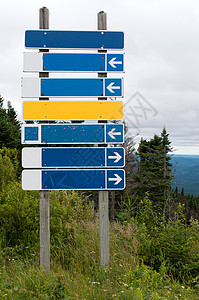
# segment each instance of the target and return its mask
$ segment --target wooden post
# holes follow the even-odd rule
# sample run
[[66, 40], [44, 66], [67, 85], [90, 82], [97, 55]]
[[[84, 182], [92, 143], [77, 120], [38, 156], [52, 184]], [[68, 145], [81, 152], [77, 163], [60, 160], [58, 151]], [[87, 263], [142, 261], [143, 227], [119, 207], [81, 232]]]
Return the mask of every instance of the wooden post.
[[[49, 191], [41, 191], [39, 192], [40, 198], [40, 265], [41, 269], [45, 270], [49, 270], [50, 268], [50, 219], [49, 198]], [[49, 29], [49, 11], [46, 7], [42, 7], [39, 11], [39, 29]], [[48, 77], [49, 77], [49, 73], [47, 72], [40, 72], [39, 74], [39, 78]], [[41, 49], [38, 51], [43, 52], [49, 52], [49, 50], [47, 49]], [[48, 98], [40, 98], [39, 101], [45, 100], [45, 101], [50, 99]]]
[[[103, 267], [109, 268], [109, 219], [108, 198], [108, 191], [99, 191], [98, 199], [99, 201], [99, 256], [100, 266]], [[98, 13], [98, 30], [107, 30], [107, 22], [106, 15], [107, 14], [102, 11]], [[107, 77], [107, 73], [98, 73], [98, 77]], [[108, 51], [102, 50], [98, 50], [98, 52], [102, 53], [106, 53]], [[103, 100], [107, 100], [107, 98], [99, 98], [97, 99], [101, 101]]]

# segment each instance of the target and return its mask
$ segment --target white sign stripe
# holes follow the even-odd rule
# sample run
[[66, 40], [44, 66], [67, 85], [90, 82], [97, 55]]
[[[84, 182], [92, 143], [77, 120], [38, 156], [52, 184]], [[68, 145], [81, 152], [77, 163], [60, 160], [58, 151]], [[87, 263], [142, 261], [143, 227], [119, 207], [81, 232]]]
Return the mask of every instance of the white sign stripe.
[[42, 171], [40, 170], [23, 170], [22, 173], [22, 189], [25, 190], [41, 190], [42, 188], [41, 183], [42, 185]]
[[43, 71], [43, 53], [29, 52], [24, 52], [23, 55], [23, 71], [26, 72], [39, 72]]
[[22, 82], [21, 97], [24, 98], [39, 97], [41, 93], [40, 92], [40, 88], [41, 84], [40, 83], [40, 79], [38, 78], [24, 77], [23, 79], [22, 77]]
[[41, 167], [41, 148], [35, 148], [37, 147], [32, 148], [28, 147], [29, 148], [23, 148], [22, 151], [22, 164], [23, 168], [36, 168]]

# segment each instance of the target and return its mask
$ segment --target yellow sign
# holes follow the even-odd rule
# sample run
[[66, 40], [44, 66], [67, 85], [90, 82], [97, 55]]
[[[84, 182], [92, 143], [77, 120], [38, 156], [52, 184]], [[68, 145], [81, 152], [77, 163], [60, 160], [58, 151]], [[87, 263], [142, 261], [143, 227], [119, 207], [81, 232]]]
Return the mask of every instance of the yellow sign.
[[123, 105], [122, 101], [70, 101], [52, 101], [39, 101], [23, 102], [23, 119], [26, 120], [87, 120], [92, 119], [96, 120], [121, 119], [123, 118]]

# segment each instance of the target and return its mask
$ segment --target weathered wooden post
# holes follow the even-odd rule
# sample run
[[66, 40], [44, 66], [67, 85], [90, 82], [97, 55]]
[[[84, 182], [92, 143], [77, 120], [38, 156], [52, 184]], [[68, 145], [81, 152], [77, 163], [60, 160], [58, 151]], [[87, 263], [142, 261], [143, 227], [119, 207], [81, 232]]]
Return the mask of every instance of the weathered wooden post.
[[[40, 267], [44, 270], [49, 270], [50, 268], [50, 216], [49, 191], [41, 191], [39, 192], [40, 198]], [[48, 8], [44, 7], [42, 7], [39, 11], [39, 29], [49, 29], [49, 12]], [[40, 72], [39, 74], [39, 78], [48, 77], [49, 77], [49, 73], [47, 72]], [[41, 49], [38, 51], [43, 52], [49, 52], [49, 50], [47, 49]], [[45, 101], [50, 99], [47, 98], [40, 98], [39, 101], [45, 100]]]
[[[103, 267], [109, 268], [109, 208], [108, 203], [109, 199], [109, 195], [108, 191], [99, 191], [98, 199], [99, 203], [99, 256], [100, 266]], [[107, 30], [107, 16], [105, 12], [102, 11], [98, 13], [98, 30]], [[107, 73], [98, 73], [98, 77], [105, 78], [107, 77]], [[108, 51], [104, 50], [98, 50], [98, 52], [102, 53], [106, 53]], [[104, 100], [106, 102], [107, 98], [99, 98], [100, 101]]]

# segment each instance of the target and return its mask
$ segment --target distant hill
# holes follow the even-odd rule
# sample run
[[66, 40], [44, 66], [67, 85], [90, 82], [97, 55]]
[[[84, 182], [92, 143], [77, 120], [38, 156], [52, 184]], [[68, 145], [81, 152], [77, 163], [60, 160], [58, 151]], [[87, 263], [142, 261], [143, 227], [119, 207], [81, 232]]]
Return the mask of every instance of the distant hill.
[[172, 185], [175, 190], [176, 185], [178, 187], [178, 191], [180, 192], [183, 186], [185, 194], [189, 193], [195, 195], [195, 196], [199, 196], [199, 155], [180, 155], [174, 154], [172, 157], [173, 169], [173, 173], [175, 177], [176, 178], [172, 180]]

